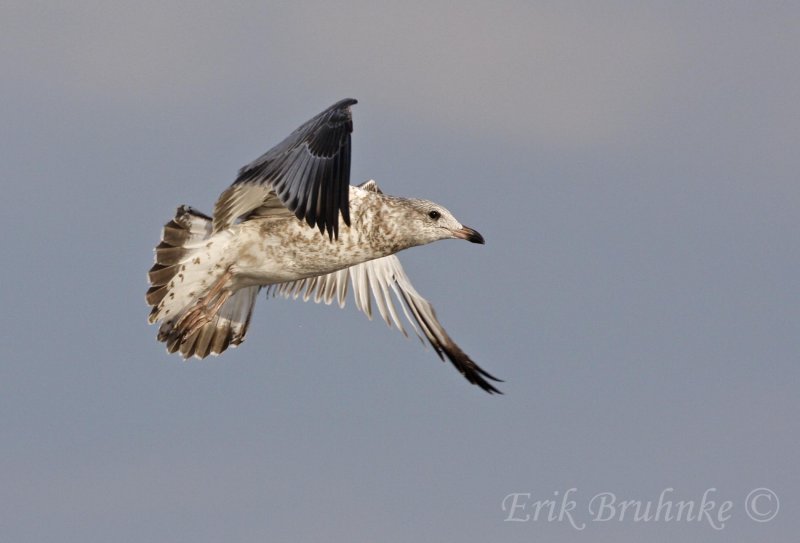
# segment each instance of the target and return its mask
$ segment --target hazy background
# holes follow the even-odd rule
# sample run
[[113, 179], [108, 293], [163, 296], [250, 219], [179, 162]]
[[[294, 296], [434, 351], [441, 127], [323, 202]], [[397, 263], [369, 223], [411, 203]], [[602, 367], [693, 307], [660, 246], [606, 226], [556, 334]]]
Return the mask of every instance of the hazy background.
[[[800, 10], [794, 2], [622, 2], [183, 3], [13, 2], [0, 4], [0, 178], [2, 182], [2, 363], [0, 369], [0, 540], [9, 542], [426, 541], [796, 541], [800, 498], [799, 320]], [[146, 275], [161, 228], [181, 202], [207, 211], [238, 170], [321, 109], [347, 96], [355, 97], [352, 182], [375, 178], [388, 193], [438, 200], [488, 239], [485, 247], [450, 240], [400, 254], [408, 272], [457, 342], [489, 371], [505, 379], [502, 397], [487, 396], [418, 344], [355, 311], [260, 298], [246, 343], [220, 358], [185, 363], [165, 352], [146, 320]], [[587, 501], [598, 492], [613, 492], [621, 499], [655, 500], [669, 486], [675, 500], [699, 500], [707, 488], [735, 505], [722, 532], [705, 523], [590, 522], [582, 533], [565, 522], [504, 522], [503, 497], [517, 491], [542, 500], [576, 487], [577, 518], [588, 522]], [[780, 513], [769, 523], [755, 523], [744, 513], [744, 497], [756, 487], [770, 487], [780, 498]]]

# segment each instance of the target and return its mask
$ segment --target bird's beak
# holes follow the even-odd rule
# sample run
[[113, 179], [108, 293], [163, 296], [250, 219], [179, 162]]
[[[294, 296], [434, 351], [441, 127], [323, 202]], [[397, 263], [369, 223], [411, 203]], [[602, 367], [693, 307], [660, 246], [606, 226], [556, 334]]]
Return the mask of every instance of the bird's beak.
[[462, 228], [457, 230], [453, 230], [453, 233], [456, 238], [463, 239], [473, 243], [485, 244], [485, 241], [482, 235], [475, 230], [466, 226], [462, 226]]

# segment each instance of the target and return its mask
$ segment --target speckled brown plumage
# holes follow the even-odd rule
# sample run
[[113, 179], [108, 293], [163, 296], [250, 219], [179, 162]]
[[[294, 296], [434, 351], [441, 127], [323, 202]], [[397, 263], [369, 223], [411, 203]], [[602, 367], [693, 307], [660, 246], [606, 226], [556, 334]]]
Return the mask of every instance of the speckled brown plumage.
[[430, 304], [415, 290], [394, 253], [442, 239], [461, 239], [483, 244], [482, 235], [458, 222], [447, 209], [431, 201], [386, 195], [371, 180], [359, 186], [349, 186], [349, 149], [352, 124], [349, 108], [355, 101], [341, 101], [296, 130], [289, 138], [242, 170], [236, 182], [219, 198], [213, 219], [184, 205], [164, 227], [161, 243], [155, 249], [155, 263], [148, 274], [150, 286], [145, 299], [151, 307], [149, 322], [160, 323], [158, 339], [166, 344], [168, 352], [179, 352], [184, 358], [216, 355], [244, 341], [257, 294], [264, 286], [272, 293], [331, 303], [335, 297], [343, 307], [350, 283], [357, 308], [371, 318], [373, 301], [384, 321], [407, 335], [399, 309], [416, 334], [429, 343], [440, 358], [449, 360], [466, 379], [489, 393], [500, 393], [489, 381], [499, 381], [477, 365], [446, 333]]

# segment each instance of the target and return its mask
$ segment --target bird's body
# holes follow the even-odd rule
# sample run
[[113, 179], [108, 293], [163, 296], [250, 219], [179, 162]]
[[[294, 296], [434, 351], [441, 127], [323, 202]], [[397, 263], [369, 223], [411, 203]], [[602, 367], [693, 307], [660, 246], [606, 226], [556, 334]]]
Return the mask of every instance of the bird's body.
[[166, 343], [169, 352], [179, 351], [184, 357], [218, 354], [244, 340], [257, 293], [264, 287], [273, 293], [330, 303], [336, 298], [342, 307], [351, 282], [357, 307], [371, 316], [371, 298], [386, 322], [406, 333], [392, 298], [392, 293], [416, 333], [427, 338], [441, 358], [444, 354], [470, 381], [490, 392], [499, 392], [483, 378], [495, 379], [480, 368], [446, 335], [429, 303], [413, 289], [394, 254], [402, 250], [441, 239], [458, 238], [483, 244], [480, 234], [460, 224], [446, 209], [430, 201], [385, 195], [372, 180], [358, 186], [349, 186], [350, 106], [356, 101], [346, 100], [336, 104], [298, 129], [289, 138], [242, 170], [238, 180], [219, 197], [213, 219], [186, 206], [179, 207], [174, 219], [165, 225], [161, 243], [156, 249], [156, 262], [149, 274], [151, 286], [146, 299], [152, 307], [150, 322], [161, 322], [158, 339]]
[[404, 216], [403, 200], [351, 185], [349, 192], [351, 225], [340, 226], [337, 240], [333, 242], [292, 215], [256, 217], [233, 226], [230, 230], [232, 239], [228, 240], [237, 256], [232, 266], [234, 288], [287, 282], [326, 274], [364, 262], [389, 255], [418, 244], [418, 240], [402, 229]]

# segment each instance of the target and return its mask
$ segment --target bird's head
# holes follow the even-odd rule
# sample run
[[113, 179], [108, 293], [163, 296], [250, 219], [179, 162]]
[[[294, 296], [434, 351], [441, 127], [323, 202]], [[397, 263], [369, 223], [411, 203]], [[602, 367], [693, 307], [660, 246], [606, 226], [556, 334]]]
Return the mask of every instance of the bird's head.
[[445, 207], [427, 200], [413, 199], [409, 201], [414, 228], [418, 236], [419, 244], [428, 243], [443, 239], [462, 239], [475, 243], [484, 244], [485, 240], [479, 232], [462, 224]]

